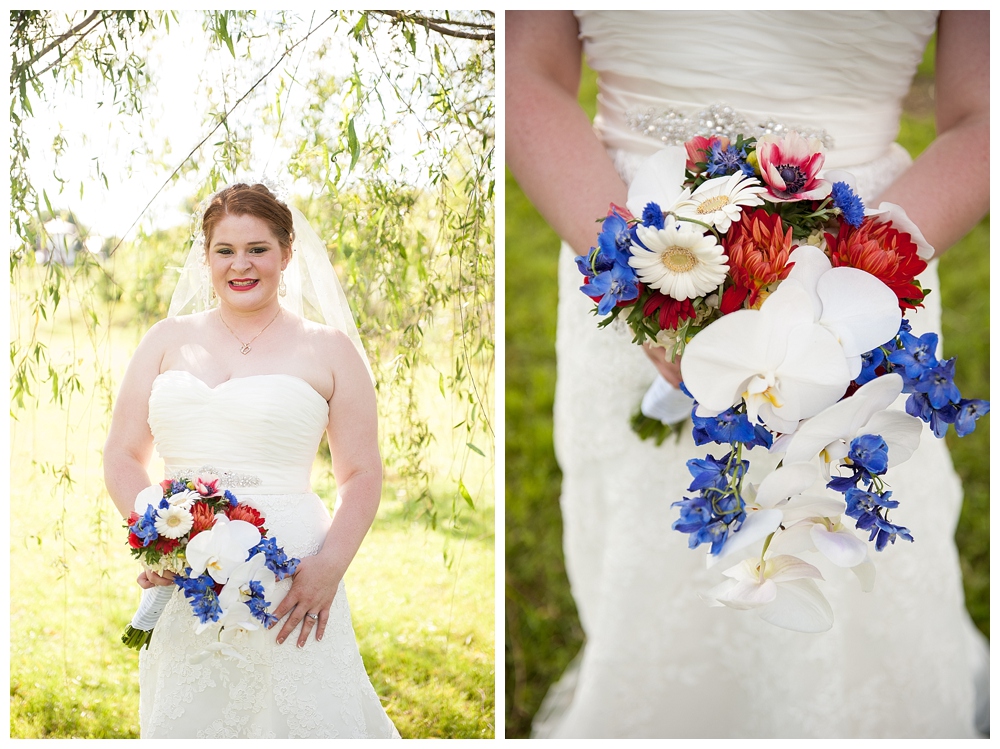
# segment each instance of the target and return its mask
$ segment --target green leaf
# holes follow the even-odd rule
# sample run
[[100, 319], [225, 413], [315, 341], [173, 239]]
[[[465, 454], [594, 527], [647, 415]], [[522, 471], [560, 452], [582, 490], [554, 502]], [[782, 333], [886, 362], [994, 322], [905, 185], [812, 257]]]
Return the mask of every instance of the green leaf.
[[483, 451], [469, 441], [465, 444], [472, 450], [481, 456], [486, 457]]
[[354, 123], [354, 118], [350, 118], [348, 125], [348, 145], [351, 155], [351, 161], [349, 171], [353, 170], [360, 156], [360, 145], [357, 138]]
[[458, 489], [459, 487], [459, 492], [463, 499], [464, 499], [471, 509], [475, 509], [475, 505], [469, 492], [462, 481], [459, 479]]

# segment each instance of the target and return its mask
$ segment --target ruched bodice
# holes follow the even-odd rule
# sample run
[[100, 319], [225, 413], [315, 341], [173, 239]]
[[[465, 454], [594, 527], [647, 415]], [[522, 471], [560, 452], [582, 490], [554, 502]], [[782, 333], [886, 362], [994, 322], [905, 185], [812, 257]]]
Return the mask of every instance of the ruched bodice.
[[319, 442], [328, 424], [329, 405], [305, 380], [290, 375], [272, 374], [233, 378], [212, 388], [187, 371], [171, 370], [159, 375], [154, 382], [149, 403], [149, 423], [157, 450], [169, 472], [198, 471], [208, 467], [221, 476], [228, 485], [258, 494], [309, 492], [311, 469]]
[[834, 144], [826, 163], [831, 169], [865, 162], [882, 156], [897, 134], [901, 104], [936, 22], [936, 11], [744, 11], [724, 13], [676, 10], [658, 18], [663, 11], [577, 11], [587, 63], [601, 76], [597, 128], [606, 146], [649, 154], [663, 145], [657, 138], [639, 133], [629, 121], [651, 109], [658, 115], [670, 110], [691, 116], [709, 104], [724, 103], [748, 115], [806, 129], [826, 130]]

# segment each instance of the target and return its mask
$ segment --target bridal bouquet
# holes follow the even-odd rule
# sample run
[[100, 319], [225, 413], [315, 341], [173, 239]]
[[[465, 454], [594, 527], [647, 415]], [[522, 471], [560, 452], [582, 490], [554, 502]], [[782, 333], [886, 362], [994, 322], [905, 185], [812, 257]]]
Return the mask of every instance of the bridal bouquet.
[[[266, 538], [265, 520], [257, 510], [240, 502], [228, 489], [220, 493], [220, 480], [212, 474], [191, 479], [166, 480], [141, 492], [136, 500], [136, 511], [127, 518], [128, 540], [133, 556], [156, 573], [173, 572], [175, 584], [184, 592], [198, 621], [197, 633], [219, 622], [221, 628], [257, 629], [258, 623], [268, 626], [276, 620], [269, 608], [276, 582], [295, 573], [299, 560], [287, 557], [273, 538]], [[154, 626], [172, 593], [172, 587], [164, 586], [145, 591], [139, 609], [122, 637], [123, 643], [135, 649], [148, 646]]]
[[[918, 445], [923, 421], [941, 438], [952, 424], [961, 437], [990, 409], [987, 401], [963, 399], [954, 384], [954, 359], [938, 361], [936, 334], [914, 335], [903, 313], [921, 306], [926, 292], [916, 279], [934, 252], [900, 207], [887, 203], [867, 209], [856, 194], [850, 173], [821, 170], [825, 158], [820, 142], [791, 133], [758, 138], [697, 137], [680, 147], [667, 147], [642, 164], [630, 188], [626, 209], [611, 205], [594, 249], [576, 262], [584, 276], [582, 291], [596, 301], [603, 326], [622, 319], [638, 344], [650, 342], [679, 357], [695, 445], [719, 444], [724, 450], [687, 462], [693, 479], [673, 528], [688, 535], [691, 549], [708, 543], [710, 566], [725, 561], [724, 582], [704, 595], [711, 604], [751, 610], [776, 626], [810, 633], [830, 629], [834, 613], [816, 583], [824, 575], [810, 560], [852, 570], [867, 591], [875, 584], [869, 545], [880, 551], [898, 539], [914, 541], [909, 529], [895, 522], [900, 500], [887, 488], [886, 471], [909, 458]], [[756, 445], [781, 458], [777, 468], [752, 482], [747, 452]], [[904, 412], [888, 408], [903, 393], [909, 393]]]

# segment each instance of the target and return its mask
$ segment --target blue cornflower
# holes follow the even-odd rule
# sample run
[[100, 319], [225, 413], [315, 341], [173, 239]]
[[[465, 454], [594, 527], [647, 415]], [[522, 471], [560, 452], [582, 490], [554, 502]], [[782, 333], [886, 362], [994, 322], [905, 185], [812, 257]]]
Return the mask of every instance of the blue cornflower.
[[[174, 581], [188, 599], [194, 613], [201, 623], [218, 621], [222, 612], [214, 588], [215, 582], [208, 573], [195, 578], [178, 575], [174, 576]], [[185, 573], [190, 574], [192, 569], [188, 568]]]
[[973, 399], [968, 400], [962, 399], [958, 405], [958, 411], [954, 420], [955, 430], [959, 437], [963, 437], [972, 432], [975, 428], [975, 422], [982, 416], [989, 412], [990, 406], [988, 401]]
[[954, 382], [955, 359], [951, 358], [935, 367], [925, 370], [919, 377], [913, 387], [916, 392], [926, 393], [931, 407], [936, 410], [940, 410], [949, 404], [958, 403], [961, 398], [960, 393]]
[[901, 331], [899, 337], [903, 348], [893, 352], [889, 356], [889, 362], [903, 369], [902, 375], [907, 385], [911, 385], [928, 369], [935, 367], [938, 363], [935, 354], [938, 344], [938, 336], [934, 333], [927, 333], [918, 338], [907, 332]]
[[864, 218], [864, 205], [862, 201], [845, 181], [833, 182], [831, 195], [835, 206], [841, 210], [844, 220], [852, 226], [856, 227], [860, 226]]
[[665, 224], [663, 211], [659, 205], [654, 202], [649, 202], [643, 209], [641, 217], [642, 224], [648, 227], [652, 227], [658, 229], [663, 229]]
[[851, 443], [848, 458], [852, 464], [872, 475], [879, 475], [885, 473], [888, 466], [887, 445], [885, 441], [880, 435], [867, 434], [854, 438]]
[[224, 498], [229, 502], [232, 507], [236, 507], [238, 504], [238, 499], [228, 490], [224, 490]]
[[717, 141], [711, 147], [711, 151], [707, 162], [708, 174], [713, 177], [730, 175], [740, 171], [747, 176], [754, 176], [753, 167], [746, 163], [747, 156], [744, 148], [738, 150], [733, 144], [723, 148], [721, 142]]
[[170, 495], [174, 495], [188, 490], [187, 486], [184, 482], [177, 480], [172, 480], [170, 488]]
[[738, 413], [735, 406], [717, 415], [702, 418], [692, 413], [692, 435], [696, 445], [703, 445], [712, 442], [720, 444], [745, 443], [755, 441], [755, 432], [746, 413]]
[[883, 550], [888, 543], [894, 543], [897, 536], [911, 542], [914, 540], [909, 530], [903, 526], [895, 525], [882, 518], [878, 518], [871, 530], [869, 541], [875, 540], [875, 546], [877, 551]]

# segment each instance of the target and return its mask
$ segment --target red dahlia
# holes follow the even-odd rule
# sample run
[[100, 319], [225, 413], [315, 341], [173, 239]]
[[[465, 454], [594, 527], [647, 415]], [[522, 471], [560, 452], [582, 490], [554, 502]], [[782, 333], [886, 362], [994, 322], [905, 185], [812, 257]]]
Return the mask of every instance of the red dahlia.
[[761, 290], [787, 276], [791, 268], [788, 264], [788, 258], [792, 248], [792, 227], [784, 228], [780, 216], [768, 214], [764, 209], [757, 209], [751, 212], [743, 210], [739, 223], [734, 224], [723, 239], [723, 245], [726, 251], [731, 275], [737, 286], [747, 289], [749, 293], [748, 305], [752, 307], [756, 304]]
[[874, 218], [868, 217], [856, 228], [841, 220], [837, 237], [827, 233], [826, 238], [833, 266], [854, 267], [872, 274], [888, 286], [897, 296], [901, 310], [912, 309], [921, 306], [925, 293], [920, 284], [913, 279], [926, 268], [926, 262], [917, 255], [917, 247], [908, 233], [898, 231], [889, 224], [876, 222]]

